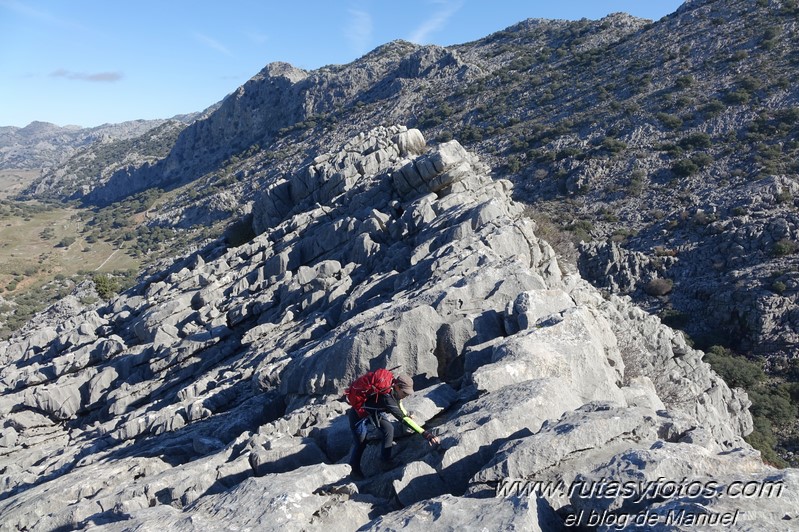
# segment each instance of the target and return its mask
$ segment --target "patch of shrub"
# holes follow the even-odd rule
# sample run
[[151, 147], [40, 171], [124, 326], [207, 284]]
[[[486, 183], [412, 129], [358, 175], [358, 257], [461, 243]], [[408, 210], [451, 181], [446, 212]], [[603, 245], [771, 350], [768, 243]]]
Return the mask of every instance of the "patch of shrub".
[[678, 129], [683, 126], [683, 121], [677, 115], [669, 114], [664, 112], [660, 112], [656, 114], [656, 118], [665, 126], [670, 129], [674, 130]]
[[678, 77], [675, 82], [675, 87], [680, 90], [690, 87], [694, 83], [694, 78], [689, 75], [684, 75]]
[[694, 154], [690, 158], [691, 162], [692, 162], [699, 168], [703, 168], [707, 166], [713, 162], [712, 156], [707, 153], [702, 152]]
[[718, 345], [710, 347], [703, 360], [709, 363], [715, 372], [731, 387], [738, 387], [746, 389], [751, 389], [758, 385], [766, 380], [766, 376], [762, 368], [762, 362], [758, 362], [751, 361], [742, 356], [736, 356], [728, 349]]
[[566, 228], [574, 235], [573, 239], [575, 242], [586, 241], [591, 241], [592, 238], [590, 233], [593, 229], [593, 224], [587, 220], [577, 220]]
[[518, 157], [510, 157], [507, 159], [506, 168], [507, 172], [511, 174], [515, 174], [519, 172], [522, 167], [522, 163]]
[[715, 345], [708, 349], [705, 359], [716, 373], [730, 386], [745, 389], [752, 403], [750, 410], [753, 417], [754, 431], [745, 439], [754, 447], [759, 450], [766, 461], [778, 467], [784, 467], [788, 465], [777, 453], [775, 449], [778, 443], [774, 430], [774, 426], [786, 426], [795, 422], [797, 417], [797, 398], [793, 393], [792, 383], [781, 382], [781, 378], [769, 379], [763, 370], [763, 362], [758, 359], [752, 360], [734, 353], [730, 350], [721, 346]]
[[788, 367], [786, 371], [786, 377], [791, 380], [795, 382], [799, 383], [799, 358], [793, 358], [789, 363]]
[[680, 138], [679, 145], [685, 149], [694, 149], [709, 148], [711, 145], [711, 138], [708, 134], [701, 132], [695, 132], [697, 133], [692, 133], [681, 139]]
[[690, 176], [696, 173], [700, 168], [692, 160], [688, 158], [684, 158], [677, 161], [673, 164], [671, 169], [674, 174], [681, 177], [685, 177]]
[[67, 236], [67, 237], [62, 238], [56, 246], [57, 247], [69, 248], [76, 240], [76, 237], [71, 236]]
[[256, 236], [252, 226], [253, 220], [252, 215], [248, 215], [231, 224], [227, 229], [224, 234], [225, 239], [229, 247], [237, 247], [249, 242]]
[[673, 282], [671, 279], [659, 278], [654, 278], [645, 285], [644, 290], [649, 296], [664, 296], [671, 292], [673, 288]]
[[771, 286], [771, 290], [776, 293], [778, 294], [782, 294], [787, 288], [787, 286], [784, 282], [780, 281], [774, 281]]
[[120, 290], [120, 283], [106, 274], [97, 274], [93, 276], [94, 285], [99, 297], [105, 300], [109, 299]]
[[702, 113], [704, 114], [706, 118], [711, 118], [721, 113], [726, 107], [721, 101], [717, 100], [712, 100], [706, 104], [702, 109]]
[[795, 405], [791, 403], [789, 394], [784, 387], [778, 385], [762, 386], [754, 388], [748, 391], [752, 403], [751, 412], [754, 417], [763, 417], [769, 420], [772, 424], [783, 425], [787, 424], [795, 419], [797, 410]]
[[639, 196], [643, 193], [644, 187], [644, 181], [643, 177], [634, 176], [631, 179], [627, 188], [628, 194], [632, 196]]
[[751, 95], [747, 90], [743, 89], [736, 89], [728, 92], [724, 97], [724, 101], [729, 105], [739, 105], [744, 104], [749, 102]]
[[453, 139], [453, 136], [451, 132], [447, 130], [443, 130], [436, 138], [436, 140], [440, 143], [448, 142], [449, 141]]
[[771, 423], [765, 418], [761, 417], [757, 417], [753, 419], [753, 432], [744, 438], [751, 446], [760, 451], [763, 460], [777, 467], [787, 467], [789, 464], [778, 455], [775, 450], [777, 442]]
[[550, 218], [543, 214], [534, 210], [533, 206], [529, 205], [525, 207], [524, 216], [534, 220], [536, 227], [535, 233], [539, 237], [549, 243], [558, 255], [559, 264], [573, 270], [576, 268], [578, 253], [574, 240], [569, 233], [565, 231], [554, 222]]
[[789, 190], [782, 190], [775, 196], [776, 203], [781, 204], [785, 204], [793, 202], [793, 197]]
[[675, 309], [664, 309], [659, 315], [662, 323], [675, 329], [682, 329], [687, 325], [690, 319], [688, 315]]
[[612, 137], [605, 137], [601, 144], [602, 149], [606, 150], [611, 154], [615, 154], [619, 153], [627, 148], [627, 144], [622, 141]]
[[731, 61], [741, 61], [747, 58], [749, 54], [746, 50], [738, 50], [731, 55], [730, 58]]
[[790, 255], [797, 252], [799, 249], [799, 244], [787, 238], [783, 238], [774, 244], [771, 251], [772, 255], [776, 257], [780, 257]]

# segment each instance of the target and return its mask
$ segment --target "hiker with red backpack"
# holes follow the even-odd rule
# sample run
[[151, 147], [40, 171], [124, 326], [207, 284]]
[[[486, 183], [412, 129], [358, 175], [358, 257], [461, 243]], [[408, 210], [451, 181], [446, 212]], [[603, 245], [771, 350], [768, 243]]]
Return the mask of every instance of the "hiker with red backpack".
[[345, 398], [352, 407], [348, 412], [348, 416], [355, 446], [349, 461], [353, 477], [363, 477], [360, 465], [362, 455], [366, 448], [369, 425], [379, 429], [382, 433], [381, 464], [384, 470], [392, 469], [395, 465], [392, 460], [392, 451], [394, 431], [390, 416], [394, 417], [413, 431], [424, 436], [430, 445], [439, 445], [439, 439], [418, 425], [406, 412], [401, 401], [413, 393], [413, 382], [408, 376], [402, 375], [395, 376], [387, 369], [378, 369], [359, 378], [345, 391]]

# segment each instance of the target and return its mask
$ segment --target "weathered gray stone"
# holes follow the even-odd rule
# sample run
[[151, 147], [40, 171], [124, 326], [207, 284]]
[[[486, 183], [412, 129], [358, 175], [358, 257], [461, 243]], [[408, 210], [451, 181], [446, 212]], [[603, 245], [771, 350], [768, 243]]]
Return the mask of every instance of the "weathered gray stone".
[[[655, 442], [649, 449], [634, 449], [619, 453], [592, 469], [580, 472], [575, 480], [587, 489], [573, 491], [570, 502], [576, 511], [584, 510], [588, 512], [623, 511], [661, 502], [663, 498], [680, 500], [684, 503], [691, 499], [698, 500], [697, 484], [702, 487], [701, 500], [714, 499], [713, 495], [708, 497], [704, 487], [721, 487], [734, 482], [747, 483], [758, 477], [764, 478], [775, 471], [762, 463], [757, 453], [750, 450], [738, 449], [730, 452], [716, 453], [696, 445], [685, 443], [665, 443]], [[613, 491], [609, 484], [610, 479], [616, 482], [636, 487], [631, 492]], [[785, 512], [785, 502], [774, 496], [775, 505], [772, 509], [780, 517], [779, 512]], [[591, 486], [605, 492], [599, 497], [589, 491]], [[787, 488], [789, 492], [797, 479], [794, 473]], [[690, 491], [694, 497], [685, 495]], [[795, 507], [790, 513], [796, 515]], [[795, 492], [790, 497], [795, 498]]]
[[537, 328], [521, 332], [495, 347], [491, 364], [478, 368], [471, 377], [478, 389], [489, 391], [500, 389], [511, 382], [521, 382], [532, 379], [555, 377], [566, 383], [570, 392], [582, 403], [597, 400], [608, 400], [624, 405], [624, 396], [621, 390], [623, 366], [608, 325], [599, 320], [586, 308], [574, 308]]
[[[695, 479], [694, 484], [688, 483], [682, 496], [671, 497], [662, 502], [656, 502], [649, 507], [650, 515], [659, 515], [659, 521], [665, 525], [680, 525], [685, 528], [701, 526], [710, 527], [726, 527], [747, 530], [791, 530], [799, 518], [799, 498], [797, 494], [799, 486], [799, 476], [795, 469], [762, 471], [753, 474], [742, 471], [735, 476], [726, 471], [713, 480], [702, 481]], [[697, 480], [704, 490], [701, 496], [697, 496]]]
[[410, 464], [403, 469], [402, 477], [393, 482], [393, 487], [399, 501], [405, 506], [446, 493], [447, 490], [446, 485], [434, 468], [424, 462], [417, 461]]
[[16, 430], [12, 427], [6, 427], [0, 430], [0, 447], [8, 448], [13, 447], [16, 443], [18, 439], [18, 434]]
[[374, 367], [375, 361], [383, 367], [401, 366], [404, 372], [432, 376], [437, 374], [438, 363], [433, 353], [436, 345], [436, 332], [443, 320], [430, 306], [422, 305], [415, 308], [374, 316], [374, 322], [343, 331], [323, 341], [303, 356], [290, 362], [282, 376], [281, 391], [295, 390], [306, 394], [330, 393], [337, 388], [342, 389], [352, 380]]
[[442, 460], [442, 475], [449, 486], [461, 486], [486, 463], [490, 460], [497, 448], [508, 439], [531, 435], [539, 430], [545, 420], [559, 417], [565, 412], [578, 407], [583, 403], [571, 393], [567, 384], [556, 378], [529, 381], [507, 386], [496, 392], [487, 394], [466, 404], [453, 414], [452, 420], [438, 427], [437, 432], [445, 450]]
[[[246, 479], [230, 491], [205, 497], [197, 502], [191, 514], [205, 519], [207, 523], [215, 523], [224, 528], [234, 522], [246, 527], [253, 527], [263, 530], [302, 530], [310, 528], [351, 529], [366, 523], [371, 506], [349, 498], [345, 495], [314, 495], [314, 491], [326, 484], [339, 480], [345, 476], [349, 468], [345, 466], [317, 466], [303, 467], [289, 473]], [[162, 524], [168, 528], [170, 523], [177, 523], [189, 516], [176, 515]]]
[[644, 408], [629, 409], [602, 403], [591, 403], [573, 412], [567, 412], [558, 420], [545, 423], [541, 430], [534, 435], [509, 442], [502, 446], [490, 462], [471, 479], [472, 483], [493, 483], [511, 479], [532, 479], [543, 480], [566, 479], [570, 481], [591, 465], [591, 460], [596, 460], [595, 455], [601, 456], [609, 449], [624, 447], [645, 447], [658, 439], [659, 425], [665, 421], [658, 418], [654, 412]]
[[359, 530], [419, 530], [433, 527], [442, 530], [521, 530], [538, 531], [559, 530], [562, 526], [560, 520], [543, 500], [536, 498], [509, 497], [500, 499], [481, 499], [444, 495], [414, 504], [405, 509], [382, 516]]
[[252, 451], [249, 460], [251, 466], [257, 477], [273, 473], [282, 473], [292, 471], [304, 466], [326, 463], [327, 458], [312, 439], [281, 438], [268, 441], [267, 448], [257, 448]]
[[469, 159], [469, 156], [465, 149], [456, 140], [452, 140], [440, 145], [436, 151], [429, 157], [438, 172], [445, 172]]
[[426, 142], [420, 131], [416, 129], [409, 129], [396, 136], [394, 140], [399, 150], [401, 156], [404, 157], [422, 154], [426, 147]]
[[658, 396], [654, 385], [648, 377], [642, 376], [631, 378], [628, 384], [622, 388], [627, 405], [631, 407], [643, 407], [654, 411], [665, 410], [666, 407]]
[[[728, 482], [749, 473], [762, 480], [772, 473], [742, 438], [752, 425], [746, 394], [730, 391], [682, 337], [624, 299], [603, 296], [574, 273], [561, 271], [556, 253], [512, 199], [508, 182], [491, 180], [488, 167], [453, 141], [426, 150], [420, 133], [397, 126], [376, 128], [299, 168], [282, 168], [279, 180], [267, 181], [252, 210], [258, 237], [238, 248], [222, 244], [180, 261], [99, 310], [85, 309], [75, 297], [0, 345], [0, 449], [2, 529], [317, 529], [463, 527], [557, 529], [570, 511], [633, 510], [623, 498], [582, 497], [582, 492], [519, 498], [497, 487], [512, 479], [595, 484], [602, 478], [631, 480], [695, 474]], [[413, 418], [442, 440], [439, 448], [396, 427], [395, 467], [382, 472], [379, 446], [370, 442], [361, 464], [369, 478], [354, 483], [346, 459], [353, 442], [341, 393], [357, 376], [382, 366], [414, 377], [417, 392], [403, 402]], [[762, 510], [747, 506], [748, 519], [764, 530], [794, 515], [786, 502], [763, 500]], [[444, 67], [457, 59], [445, 53], [397, 67], [404, 73]], [[263, 76], [290, 87], [302, 80], [275, 65]], [[648, 501], [643, 509], [661, 513], [695, 501]], [[768, 238], [782, 238], [791, 227], [788, 219], [769, 225]], [[794, 483], [791, 471], [779, 477]]]
[[561, 313], [575, 305], [574, 301], [564, 291], [556, 290], [548, 290], [540, 291], [530, 291], [522, 293], [513, 303], [512, 314], [516, 319], [518, 330], [523, 330], [531, 328], [541, 320]]

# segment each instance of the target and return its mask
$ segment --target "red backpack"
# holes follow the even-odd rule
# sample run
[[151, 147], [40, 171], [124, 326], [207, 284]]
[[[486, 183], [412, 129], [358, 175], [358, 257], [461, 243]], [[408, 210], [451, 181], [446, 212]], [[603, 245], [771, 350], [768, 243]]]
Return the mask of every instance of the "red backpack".
[[345, 391], [345, 399], [353, 408], [361, 419], [367, 415], [363, 407], [369, 397], [390, 393], [394, 380], [394, 375], [388, 370], [381, 368], [374, 371], [371, 371], [356, 379]]

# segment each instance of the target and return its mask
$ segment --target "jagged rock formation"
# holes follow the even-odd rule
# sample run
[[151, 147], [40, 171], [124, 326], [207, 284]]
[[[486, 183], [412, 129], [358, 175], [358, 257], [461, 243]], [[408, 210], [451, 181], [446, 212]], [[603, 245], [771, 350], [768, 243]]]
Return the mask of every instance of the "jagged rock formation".
[[[310, 73], [281, 62], [270, 64], [241, 87], [223, 100], [215, 112], [182, 132], [168, 156], [155, 166], [138, 169], [133, 173], [120, 172], [112, 176], [108, 183], [94, 190], [87, 198], [91, 203], [103, 205], [152, 187], [168, 189], [193, 180], [218, 167], [231, 157], [253, 149], [274, 145], [287, 131], [315, 129], [317, 118], [326, 123], [345, 106], [350, 108], [368, 103], [382, 102], [389, 105], [381, 110], [381, 120], [391, 120], [406, 115], [413, 102], [406, 94], [410, 88], [426, 81], [449, 79], [459, 81], [471, 79], [479, 70], [460, 61], [457, 53], [437, 46], [423, 47], [400, 40], [380, 47], [350, 65], [324, 67]], [[347, 127], [348, 133], [361, 127], [360, 120]], [[325, 138], [322, 142], [341, 141], [345, 135]]]
[[[699, 503], [723, 513], [739, 509], [739, 525], [773, 530], [797, 521], [797, 471], [771, 469], [741, 438], [752, 429], [746, 395], [728, 388], [677, 333], [618, 296], [605, 298], [577, 275], [563, 273], [549, 244], [537, 237], [535, 225], [510, 198], [511, 183], [489, 178], [488, 167], [454, 140], [429, 148], [419, 131], [396, 126], [375, 128], [316, 158], [261, 192], [252, 212], [257, 238], [237, 248], [214, 247], [180, 260], [169, 270], [98, 308], [61, 304], [1, 346], [0, 449], [0, 529], [50, 530], [95, 525], [101, 530], [162, 529], [217, 530], [248, 527], [279, 530], [450, 527], [476, 524], [489, 529], [517, 528], [551, 530], [592, 511], [631, 516], [647, 511], [668, 520], [671, 511], [699, 512]], [[376, 472], [373, 448], [364, 457], [367, 480], [347, 483], [346, 455], [351, 441], [340, 394], [352, 379], [369, 368], [399, 365], [415, 378], [418, 392], [407, 401], [409, 410], [442, 438], [441, 449], [431, 451], [420, 438], [400, 438], [396, 450], [403, 465], [390, 472]], [[782, 495], [736, 506], [718, 494], [742, 479], [783, 486]], [[645, 491], [659, 476], [675, 482], [715, 482], [708, 492], [666, 496]], [[495, 487], [515, 478], [563, 483], [564, 489], [526, 496]], [[606, 496], [565, 486], [601, 486], [601, 478], [642, 482], [629, 495]]]

